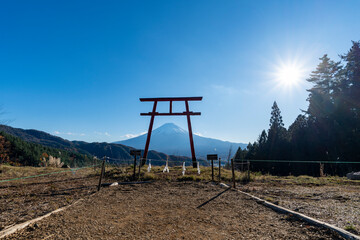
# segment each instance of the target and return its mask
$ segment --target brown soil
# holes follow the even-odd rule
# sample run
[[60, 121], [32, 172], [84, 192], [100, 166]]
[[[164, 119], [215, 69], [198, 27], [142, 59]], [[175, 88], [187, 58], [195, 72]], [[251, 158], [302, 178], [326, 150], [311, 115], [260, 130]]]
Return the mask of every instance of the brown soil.
[[[61, 184], [65, 185], [72, 183], [60, 181], [57, 192], [63, 193], [56, 199], [64, 204], [64, 198], [71, 196], [80, 191], [84, 200], [65, 210], [53, 215], [11, 235], [4, 239], [343, 239], [333, 232], [308, 225], [303, 222], [297, 221], [286, 215], [279, 214], [232, 190], [227, 191], [201, 208], [196, 208], [225, 190], [211, 183], [179, 182], [158, 181], [150, 184], [130, 185], [121, 185], [114, 187], [103, 188], [100, 192], [89, 195], [94, 190], [93, 183], [96, 179], [90, 178], [88, 184], [83, 180], [73, 180], [84, 187], [76, 190], [68, 195], [62, 195], [71, 190], [60, 189]], [[37, 197], [42, 199], [51, 196], [50, 191], [40, 188], [45, 184], [40, 184], [38, 192], [44, 194]], [[35, 209], [38, 205], [44, 204], [45, 200], [32, 202]], [[14, 210], [7, 213], [6, 218], [19, 213]], [[2, 211], [6, 208], [2, 197], [1, 201]], [[24, 209], [24, 213], [31, 211], [31, 207]], [[12, 207], [18, 209], [16, 202]], [[77, 194], [72, 201], [81, 195]], [[20, 194], [14, 190], [12, 194]], [[24, 201], [19, 203], [26, 205]], [[29, 196], [23, 194], [24, 198]]]
[[63, 173], [46, 176], [15, 181], [0, 183], [0, 230], [1, 230], [8, 226], [24, 222], [33, 218], [44, 215], [58, 208], [71, 204], [80, 198], [87, 196], [95, 192], [98, 179], [98, 177], [88, 177], [88, 173], [83, 170], [76, 171], [78, 172]]
[[360, 185], [348, 184], [340, 185], [336, 184], [332, 185], [305, 184], [299, 185], [295, 184], [287, 184], [282, 181], [280, 182], [253, 182], [245, 186], [240, 186], [241, 189], [269, 201], [293, 210], [315, 218], [342, 228], [359, 235], [360, 233]]

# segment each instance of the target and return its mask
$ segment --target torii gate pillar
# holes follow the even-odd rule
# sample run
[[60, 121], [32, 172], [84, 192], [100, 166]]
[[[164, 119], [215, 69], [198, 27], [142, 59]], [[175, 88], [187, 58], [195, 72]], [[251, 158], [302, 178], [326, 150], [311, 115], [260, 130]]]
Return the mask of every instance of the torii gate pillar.
[[[141, 113], [140, 116], [151, 116], [147, 137], [145, 148], [141, 164], [144, 165], [146, 161], [148, 152], [154, 120], [155, 116], [187, 116], [188, 129], [189, 135], [191, 152], [192, 156], [193, 167], [195, 168], [197, 167], [195, 151], [193, 140], [192, 128], [191, 124], [190, 115], [201, 115], [201, 112], [191, 112], [189, 109], [189, 101], [201, 101], [203, 97], [168, 97], [166, 98], [140, 98], [140, 102], [154, 102], [152, 112], [146, 113]], [[185, 107], [186, 111], [182, 112], [172, 112], [172, 101], [185, 101]], [[169, 106], [169, 112], [163, 113], [156, 112], [157, 103], [161, 101], [168, 101], [170, 105]]]

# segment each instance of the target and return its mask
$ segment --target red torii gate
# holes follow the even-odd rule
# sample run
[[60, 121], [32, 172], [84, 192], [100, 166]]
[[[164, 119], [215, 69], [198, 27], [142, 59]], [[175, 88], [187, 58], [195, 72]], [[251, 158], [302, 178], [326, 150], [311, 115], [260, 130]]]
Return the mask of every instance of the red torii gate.
[[[192, 155], [193, 167], [195, 168], [197, 167], [196, 160], [193, 138], [191, 123], [190, 118], [191, 115], [201, 115], [201, 112], [193, 112], [189, 110], [189, 101], [201, 101], [203, 97], [165, 97], [163, 98], [140, 98], [140, 102], [154, 102], [153, 108], [152, 112], [144, 113], [140, 113], [141, 116], [151, 116], [147, 137], [145, 148], [142, 160], [142, 164], [145, 164], [147, 157], [153, 125], [154, 120], [155, 116], [187, 116], [188, 129], [190, 142], [190, 146]], [[186, 111], [182, 112], [172, 112], [172, 101], [184, 101], [185, 103]], [[161, 101], [169, 101], [170, 104], [168, 113], [162, 113], [156, 112], [157, 103]]]

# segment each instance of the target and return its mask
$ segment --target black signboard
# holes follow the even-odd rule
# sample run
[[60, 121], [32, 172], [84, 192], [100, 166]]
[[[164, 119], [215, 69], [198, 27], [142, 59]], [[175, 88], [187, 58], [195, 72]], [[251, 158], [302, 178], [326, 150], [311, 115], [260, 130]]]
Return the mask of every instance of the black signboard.
[[130, 155], [141, 155], [141, 150], [130, 150]]
[[210, 154], [208, 155], [207, 156], [207, 160], [217, 160], [218, 159], [218, 155], [216, 154]]

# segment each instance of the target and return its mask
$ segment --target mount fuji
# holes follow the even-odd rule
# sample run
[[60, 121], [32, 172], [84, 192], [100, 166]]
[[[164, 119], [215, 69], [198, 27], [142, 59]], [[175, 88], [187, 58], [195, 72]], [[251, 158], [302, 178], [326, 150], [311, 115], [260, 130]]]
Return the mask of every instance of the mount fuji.
[[[186, 156], [191, 157], [189, 137], [188, 131], [183, 129], [176, 125], [172, 123], [167, 123], [152, 131], [149, 149], [163, 152], [167, 154], [182, 156]], [[230, 147], [232, 150], [232, 156], [236, 153], [238, 147], [245, 148], [248, 144], [240, 143], [235, 143], [216, 139], [208, 138], [193, 134], [196, 157], [205, 158], [207, 154], [218, 154], [218, 156], [224, 159], [228, 156]], [[136, 137], [121, 141], [113, 142], [116, 143], [121, 144], [129, 146], [140, 149], [144, 149], [145, 144], [147, 136], [147, 133]]]

